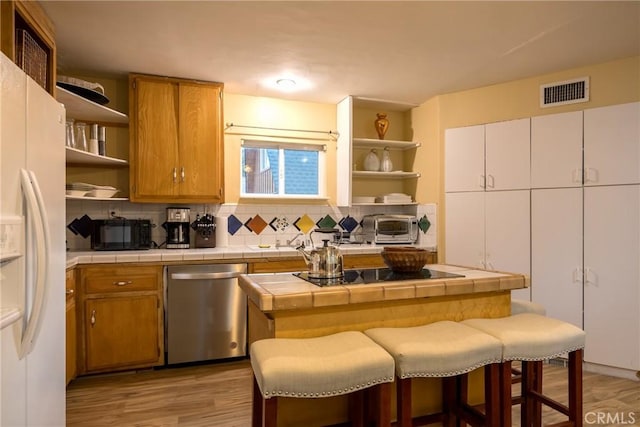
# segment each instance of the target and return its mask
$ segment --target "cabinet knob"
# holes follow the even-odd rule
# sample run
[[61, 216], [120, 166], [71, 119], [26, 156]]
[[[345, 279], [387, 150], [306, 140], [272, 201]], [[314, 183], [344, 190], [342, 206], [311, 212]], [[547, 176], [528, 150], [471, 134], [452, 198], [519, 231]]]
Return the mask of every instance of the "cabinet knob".
[[73, 295], [75, 291], [72, 289], [67, 289], [66, 291], [66, 295]]
[[177, 168], [174, 167], [173, 170], [173, 182], [176, 183], [177, 181]]
[[96, 322], [96, 313], [95, 309], [91, 311], [90, 321], [91, 327], [95, 327], [94, 326]]
[[117, 281], [112, 283], [116, 286], [125, 286], [133, 283], [131, 282], [133, 281]]
[[183, 167], [181, 167], [181, 182], [185, 182], [185, 168]]

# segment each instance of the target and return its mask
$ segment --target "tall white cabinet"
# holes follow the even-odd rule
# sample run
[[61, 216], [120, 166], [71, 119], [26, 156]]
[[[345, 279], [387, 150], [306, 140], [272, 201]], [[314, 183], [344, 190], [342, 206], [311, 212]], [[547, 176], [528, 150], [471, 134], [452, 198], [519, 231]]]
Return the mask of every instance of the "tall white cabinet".
[[[445, 258], [447, 263], [472, 266], [526, 274], [530, 273], [530, 118], [483, 125], [449, 129], [445, 130], [445, 182], [446, 224], [445, 228], [446, 244]], [[514, 297], [529, 299], [529, 289], [513, 291]]]
[[532, 118], [531, 129], [531, 190], [532, 300], [545, 305], [548, 315], [582, 326], [587, 334], [585, 362], [632, 370], [640, 370], [640, 102]]

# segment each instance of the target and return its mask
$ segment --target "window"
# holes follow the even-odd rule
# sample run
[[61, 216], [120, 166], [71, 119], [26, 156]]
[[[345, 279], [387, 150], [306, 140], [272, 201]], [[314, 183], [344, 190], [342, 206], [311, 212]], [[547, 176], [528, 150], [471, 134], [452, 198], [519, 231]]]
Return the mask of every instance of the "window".
[[241, 197], [270, 197], [295, 198], [324, 197], [324, 145], [261, 141], [250, 141], [244, 140], [241, 150]]

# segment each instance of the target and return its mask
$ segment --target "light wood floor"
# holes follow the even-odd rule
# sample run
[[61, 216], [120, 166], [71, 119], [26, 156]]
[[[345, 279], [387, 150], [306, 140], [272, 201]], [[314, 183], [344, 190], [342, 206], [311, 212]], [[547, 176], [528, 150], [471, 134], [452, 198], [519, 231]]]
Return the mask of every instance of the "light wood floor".
[[[243, 427], [250, 426], [251, 397], [251, 370], [248, 360], [196, 366], [87, 377], [82, 377], [73, 381], [67, 389], [67, 426], [97, 427], [102, 426], [162, 426]], [[590, 418], [586, 419], [585, 425], [605, 426], [640, 425], [640, 383], [633, 381], [584, 372], [584, 411]], [[565, 394], [566, 369], [559, 366], [545, 365], [543, 384], [545, 392], [566, 403]], [[543, 413], [545, 423], [563, 421], [563, 417], [548, 410]], [[519, 410], [514, 407], [514, 427], [519, 425]], [[597, 413], [605, 413], [600, 417], [609, 417], [609, 422], [597, 422]]]

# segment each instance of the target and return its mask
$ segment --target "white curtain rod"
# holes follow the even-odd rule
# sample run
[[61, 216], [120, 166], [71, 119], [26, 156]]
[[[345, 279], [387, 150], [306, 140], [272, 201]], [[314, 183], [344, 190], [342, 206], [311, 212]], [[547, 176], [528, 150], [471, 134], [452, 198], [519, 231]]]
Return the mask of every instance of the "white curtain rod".
[[332, 137], [338, 138], [338, 132], [330, 130], [328, 131], [311, 130], [299, 129], [291, 129], [281, 128], [267, 127], [244, 125], [239, 125], [232, 122], [226, 122], [225, 125], [225, 131], [233, 127], [252, 129], [268, 130], [281, 131], [293, 132], [314, 133], [326, 134]]

